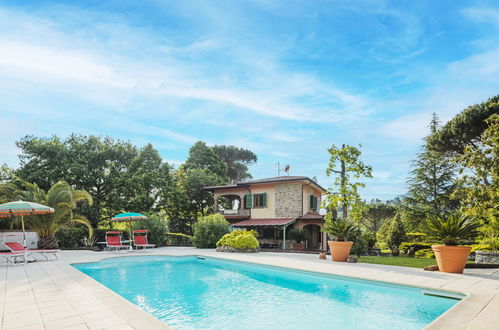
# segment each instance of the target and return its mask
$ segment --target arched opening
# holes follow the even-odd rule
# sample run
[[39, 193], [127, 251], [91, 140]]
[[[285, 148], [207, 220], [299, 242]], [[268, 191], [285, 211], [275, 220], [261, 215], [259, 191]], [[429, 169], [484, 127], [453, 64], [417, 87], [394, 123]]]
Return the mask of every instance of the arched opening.
[[241, 209], [243, 208], [241, 198], [239, 195], [228, 194], [228, 195], [219, 196], [216, 200], [217, 211], [224, 215], [235, 215], [239, 214]]
[[303, 227], [303, 231], [304, 230], [307, 232], [306, 249], [311, 250], [320, 250], [322, 241], [321, 228], [319, 225], [313, 224], [308, 224]]

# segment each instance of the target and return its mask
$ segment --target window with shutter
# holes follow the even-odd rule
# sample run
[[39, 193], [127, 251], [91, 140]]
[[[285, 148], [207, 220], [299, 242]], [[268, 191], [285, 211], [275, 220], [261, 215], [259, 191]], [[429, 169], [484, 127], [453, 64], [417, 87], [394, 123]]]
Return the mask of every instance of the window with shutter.
[[262, 206], [264, 209], [267, 205], [267, 193], [263, 193], [262, 196]]
[[314, 196], [312, 195], [308, 196], [310, 197], [309, 200], [310, 201], [309, 206], [310, 209], [313, 209], [314, 201]]
[[313, 196], [313, 210], [316, 211], [318, 210], [318, 198], [315, 196]]

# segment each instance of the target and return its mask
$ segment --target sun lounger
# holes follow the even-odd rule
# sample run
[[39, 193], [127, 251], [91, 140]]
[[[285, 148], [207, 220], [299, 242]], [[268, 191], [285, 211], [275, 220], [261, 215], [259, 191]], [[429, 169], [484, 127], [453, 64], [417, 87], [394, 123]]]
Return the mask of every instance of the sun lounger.
[[149, 248], [153, 248], [157, 245], [153, 244], [149, 244], [147, 239], [147, 235], [148, 231], [146, 230], [137, 230], [133, 231], [133, 243], [136, 248], [142, 247], [140, 248], [144, 249]]
[[126, 245], [122, 244], [122, 239], [121, 241], [122, 236], [122, 232], [120, 231], [108, 231], [105, 236], [106, 240], [106, 247], [110, 250], [114, 248], [117, 252], [121, 249], [129, 249], [131, 245]]
[[23, 263], [26, 263], [27, 261], [26, 257], [26, 253], [10, 252], [1, 252], [0, 255], [0, 257], [3, 257], [6, 261], [7, 263], [11, 262], [14, 265], [16, 265], [16, 260], [19, 258], [23, 260]]
[[37, 254], [42, 256], [47, 260], [49, 260], [48, 255], [52, 255], [55, 259], [58, 259], [57, 254], [61, 250], [53, 249], [28, 249], [24, 247], [21, 243], [17, 242], [4, 242], [4, 243], [12, 252], [17, 253], [24, 253], [28, 255], [33, 254]]

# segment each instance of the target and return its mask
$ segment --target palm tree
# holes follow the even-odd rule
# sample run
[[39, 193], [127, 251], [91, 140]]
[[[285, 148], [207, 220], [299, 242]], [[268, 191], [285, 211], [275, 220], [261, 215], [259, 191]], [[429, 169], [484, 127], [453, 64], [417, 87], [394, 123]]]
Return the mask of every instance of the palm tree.
[[86, 201], [90, 206], [93, 202], [92, 196], [87, 192], [83, 190], [74, 190], [67, 182], [61, 181], [56, 183], [46, 192], [41, 189], [35, 184], [27, 182], [19, 178], [15, 178], [10, 182], [0, 186], [0, 195], [6, 196], [9, 200], [16, 200], [21, 199], [47, 205], [55, 209], [55, 213], [51, 215], [47, 215], [31, 216], [26, 218], [26, 226], [31, 229], [37, 232], [39, 236], [39, 248], [53, 249], [58, 247], [57, 241], [55, 235], [59, 230], [70, 228], [78, 223], [87, 226], [89, 233], [89, 237], [93, 237], [93, 229], [91, 223], [84, 216], [73, 213], [78, 202]]

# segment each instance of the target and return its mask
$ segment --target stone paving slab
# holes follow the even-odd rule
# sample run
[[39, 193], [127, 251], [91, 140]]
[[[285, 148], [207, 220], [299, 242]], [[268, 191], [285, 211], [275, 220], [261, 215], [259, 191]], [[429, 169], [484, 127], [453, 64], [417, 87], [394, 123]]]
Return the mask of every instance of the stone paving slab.
[[170, 329], [167, 325], [71, 266], [72, 263], [99, 261], [104, 258], [134, 255], [169, 255], [173, 256], [198, 255], [235, 260], [357, 278], [460, 293], [468, 295], [452, 308], [429, 325], [427, 329], [499, 329], [499, 276], [496, 271], [475, 269], [466, 270], [464, 274], [448, 274], [436, 272], [428, 272], [418, 269], [385, 265], [333, 263], [329, 260], [319, 260], [317, 255], [288, 253], [263, 252], [252, 254], [228, 253], [218, 253], [213, 250], [204, 249], [167, 247], [141, 252], [121, 252], [61, 251], [59, 260], [34, 262], [24, 265], [12, 266], [0, 265], [0, 329]]

